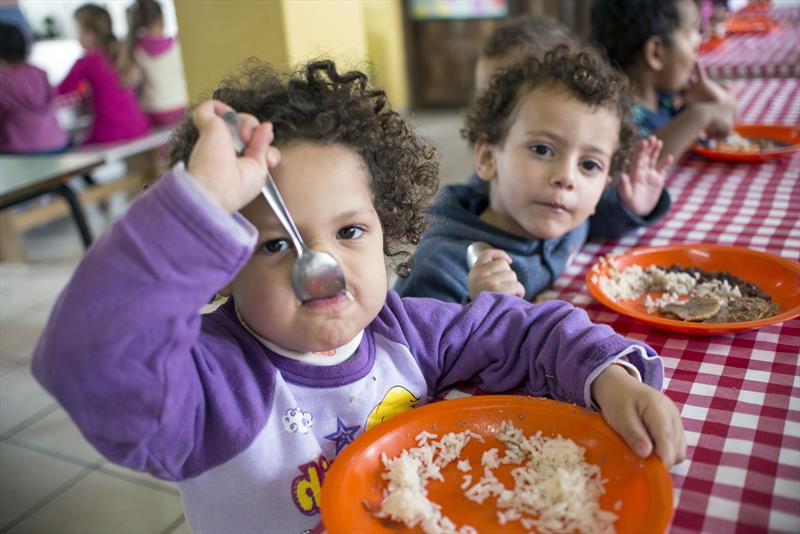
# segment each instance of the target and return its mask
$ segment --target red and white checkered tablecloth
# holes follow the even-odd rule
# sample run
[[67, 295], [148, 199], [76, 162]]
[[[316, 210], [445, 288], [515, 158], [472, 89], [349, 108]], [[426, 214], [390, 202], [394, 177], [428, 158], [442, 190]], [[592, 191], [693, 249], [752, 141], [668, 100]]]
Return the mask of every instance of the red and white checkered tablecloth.
[[794, 23], [800, 22], [800, 5], [775, 5], [770, 8], [770, 16], [775, 20], [783, 22]]
[[[675, 508], [671, 533], [800, 532], [800, 318], [736, 335], [705, 337], [662, 331], [620, 315], [595, 302], [584, 287], [585, 273], [601, 255], [621, 252], [634, 247], [680, 243], [704, 242], [740, 245], [800, 261], [800, 152], [787, 160], [757, 164], [731, 164], [707, 161], [689, 156], [676, 165], [667, 182], [674, 201], [671, 213], [659, 223], [616, 241], [587, 244], [555, 285], [556, 296], [586, 309], [592, 320], [609, 324], [622, 335], [648, 343], [664, 358], [666, 381], [665, 392], [680, 408], [689, 445], [688, 459], [671, 469]], [[798, 121], [797, 106], [785, 102], [797, 93], [797, 80], [740, 83], [733, 89], [742, 104], [742, 115], [748, 120]], [[476, 393], [474, 388], [462, 387], [447, 394], [447, 398]], [[764, 100], [762, 91], [783, 95]], [[791, 110], [789, 118], [775, 108]]]
[[780, 27], [766, 34], [745, 34], [731, 35], [719, 46], [699, 56], [711, 78], [800, 78], [800, 24], [796, 21], [792, 22], [784, 21]]
[[767, 79], [760, 79], [738, 80], [734, 82], [731, 91], [739, 105], [740, 116], [738, 122], [746, 124], [778, 124], [791, 126], [800, 125], [800, 80], [788, 78], [771, 78]]

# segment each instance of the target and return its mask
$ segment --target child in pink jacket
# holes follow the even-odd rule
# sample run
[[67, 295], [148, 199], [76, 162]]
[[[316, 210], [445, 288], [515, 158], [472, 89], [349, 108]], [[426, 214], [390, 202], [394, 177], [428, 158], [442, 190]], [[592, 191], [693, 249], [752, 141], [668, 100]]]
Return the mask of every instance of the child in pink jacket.
[[91, 91], [91, 101], [94, 117], [89, 135], [83, 145], [127, 140], [144, 135], [149, 131], [149, 122], [138, 106], [134, 90], [123, 85], [115, 63], [121, 58], [121, 46], [113, 34], [110, 15], [105, 9], [93, 4], [85, 4], [76, 10], [75, 19], [78, 26], [78, 40], [87, 53], [76, 62], [58, 88], [58, 94], [64, 94], [78, 90], [82, 83], [87, 83]]

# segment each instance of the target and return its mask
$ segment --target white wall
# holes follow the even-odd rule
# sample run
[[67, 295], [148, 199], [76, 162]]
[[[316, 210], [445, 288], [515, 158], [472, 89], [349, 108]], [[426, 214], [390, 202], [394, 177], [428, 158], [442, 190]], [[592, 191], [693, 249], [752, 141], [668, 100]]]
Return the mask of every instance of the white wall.
[[[51, 15], [56, 21], [56, 26], [61, 34], [58, 38], [34, 41], [28, 61], [46, 71], [51, 85], [57, 85], [65, 77], [72, 65], [84, 53], [77, 41], [73, 18], [73, 14], [76, 9], [87, 2], [80, 0], [19, 0], [19, 6], [35, 34], [41, 34], [45, 31], [44, 18]], [[127, 34], [128, 29], [125, 11], [132, 2], [128, 0], [98, 0], [93, 2], [107, 9], [112, 17], [112, 24], [115, 35], [119, 38], [124, 38]], [[173, 0], [158, 0], [164, 13], [165, 31], [167, 35], [177, 35], [177, 23]]]
[[[56, 19], [57, 26], [61, 33], [60, 38], [75, 38], [75, 30], [72, 15], [76, 9], [87, 2], [80, 0], [19, 0], [19, 6], [35, 33], [44, 34], [44, 18], [48, 15]], [[126, 9], [132, 2], [128, 0], [96, 0], [92, 2], [107, 9], [111, 15], [114, 32], [120, 38], [124, 37], [127, 33]], [[177, 33], [177, 25], [173, 0], [157, 0], [160, 4], [164, 13], [165, 31], [169, 36]]]

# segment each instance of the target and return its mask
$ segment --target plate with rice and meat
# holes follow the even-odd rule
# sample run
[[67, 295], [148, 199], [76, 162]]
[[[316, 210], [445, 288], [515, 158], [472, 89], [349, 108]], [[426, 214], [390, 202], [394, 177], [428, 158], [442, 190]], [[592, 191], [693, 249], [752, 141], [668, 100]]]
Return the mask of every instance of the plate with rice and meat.
[[707, 159], [730, 162], [762, 162], [782, 158], [792, 154], [800, 149], [800, 128], [793, 126], [753, 124], [739, 124], [734, 127], [734, 131], [724, 139], [710, 139], [696, 144], [691, 148], [694, 153]]
[[789, 320], [800, 316], [800, 264], [786, 258], [742, 247], [711, 244], [686, 244], [632, 249], [623, 254], [603, 257], [587, 271], [586, 284], [590, 293], [601, 303], [619, 313], [642, 321], [661, 329], [693, 334], [708, 335], [724, 334], [757, 328]]
[[641, 461], [605, 422], [599, 413], [558, 401], [523, 396], [485, 395], [433, 403], [405, 412], [369, 430], [344, 449], [327, 471], [322, 489], [322, 521], [327, 532], [411, 532], [467, 534], [481, 532], [665, 532], [672, 516], [672, 483], [664, 466], [655, 455]]

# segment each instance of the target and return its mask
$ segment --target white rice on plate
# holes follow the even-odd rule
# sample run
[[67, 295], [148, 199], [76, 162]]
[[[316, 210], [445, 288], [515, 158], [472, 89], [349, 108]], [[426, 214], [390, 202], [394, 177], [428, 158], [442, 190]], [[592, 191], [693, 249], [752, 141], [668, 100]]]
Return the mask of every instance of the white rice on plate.
[[[464, 474], [460, 486], [467, 498], [477, 503], [493, 498], [497, 509], [498, 526], [513, 521], [520, 521], [524, 528], [542, 533], [567, 532], [613, 532], [617, 514], [600, 508], [599, 499], [605, 493], [604, 484], [599, 466], [585, 462], [585, 449], [569, 439], [544, 437], [540, 432], [528, 437], [510, 421], [504, 421], [494, 436], [506, 447], [503, 453], [495, 447], [484, 451], [481, 462], [483, 476]], [[420, 526], [427, 534], [465, 534], [477, 532], [474, 527], [464, 524], [458, 529], [454, 522], [442, 514], [441, 506], [428, 498], [427, 485], [430, 479], [445, 480], [440, 470], [452, 461], [458, 461], [457, 468], [463, 472], [466, 465], [459, 457], [464, 448], [472, 439], [483, 442], [483, 436], [468, 430], [460, 433], [449, 433], [437, 441], [435, 435], [424, 432], [415, 437], [419, 446], [404, 450], [397, 457], [390, 459], [383, 455], [382, 460], [386, 471], [380, 476], [389, 481], [377, 516], [401, 522], [410, 527]], [[504, 464], [517, 465], [512, 471], [513, 487], [506, 487], [494, 475], [493, 470]], [[614, 508], [619, 511], [620, 501]]]
[[[702, 297], [711, 296], [719, 300], [724, 305], [730, 297], [742, 297], [740, 289], [731, 285], [725, 280], [712, 280], [701, 283], [697, 280], [699, 276], [684, 272], [671, 272], [654, 265], [643, 268], [639, 265], [631, 265], [620, 271], [613, 258], [601, 258], [600, 265], [609, 264], [609, 268], [606, 275], [592, 275], [592, 282], [599, 285], [604, 294], [614, 301], [637, 299], [645, 295], [644, 304], [648, 313], [653, 314], [666, 304], [682, 302], [690, 296]], [[647, 293], [664, 292], [655, 299]]]

